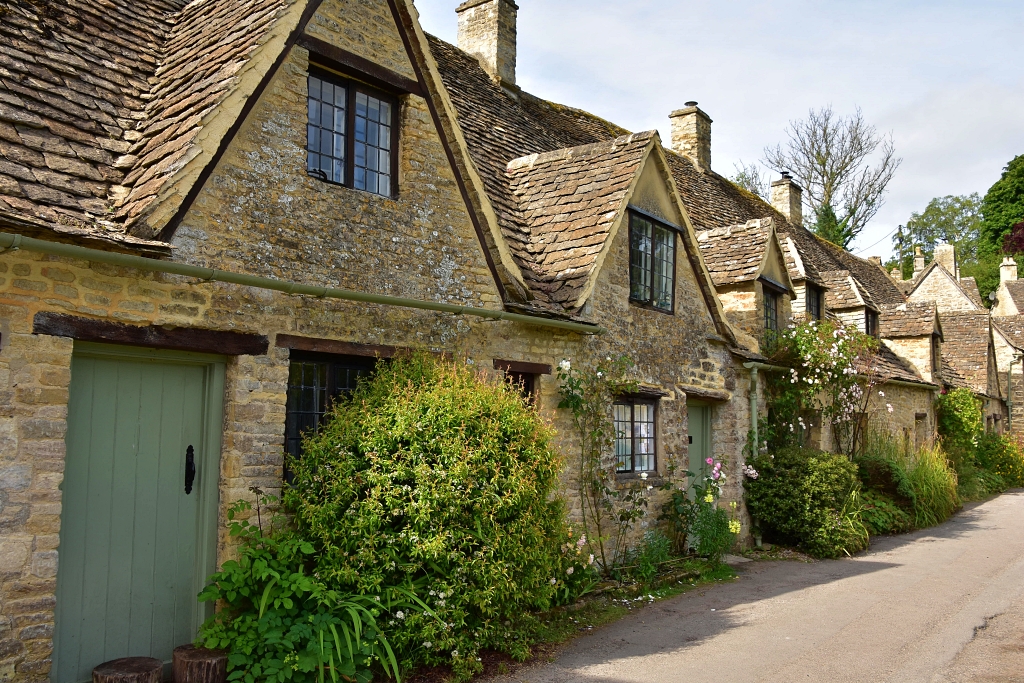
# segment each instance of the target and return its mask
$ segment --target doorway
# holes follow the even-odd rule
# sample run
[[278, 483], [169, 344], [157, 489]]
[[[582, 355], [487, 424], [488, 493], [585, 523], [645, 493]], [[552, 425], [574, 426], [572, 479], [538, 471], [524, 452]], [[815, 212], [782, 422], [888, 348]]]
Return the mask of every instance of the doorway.
[[156, 657], [169, 664], [174, 647], [192, 642], [210, 607], [198, 604], [197, 596], [216, 563], [218, 490], [225, 368], [223, 357], [96, 344], [76, 343], [72, 359], [62, 503], [52, 683], [83, 683], [91, 680], [91, 669], [108, 660], [132, 656]]

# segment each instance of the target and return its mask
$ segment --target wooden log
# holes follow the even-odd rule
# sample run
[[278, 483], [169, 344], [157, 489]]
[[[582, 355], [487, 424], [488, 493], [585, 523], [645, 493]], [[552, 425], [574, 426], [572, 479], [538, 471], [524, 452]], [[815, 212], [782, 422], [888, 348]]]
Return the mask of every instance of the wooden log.
[[173, 677], [174, 683], [225, 683], [227, 678], [227, 653], [223, 651], [198, 648], [193, 645], [185, 645], [176, 648], [173, 653]]
[[163, 673], [163, 663], [158, 659], [143, 657], [129, 657], [110, 661], [100, 665], [93, 670], [92, 679], [93, 683], [162, 683]]

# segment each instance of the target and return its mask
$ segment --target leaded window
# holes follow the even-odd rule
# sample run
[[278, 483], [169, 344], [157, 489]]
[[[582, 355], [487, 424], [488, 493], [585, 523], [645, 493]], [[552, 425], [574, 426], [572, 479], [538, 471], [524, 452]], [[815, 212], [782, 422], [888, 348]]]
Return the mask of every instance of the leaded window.
[[394, 164], [397, 147], [396, 102], [385, 94], [317, 70], [308, 75], [307, 169], [310, 174], [323, 180], [384, 196], [392, 196], [395, 191]]
[[772, 290], [765, 286], [763, 290], [764, 320], [764, 328], [766, 332], [777, 332], [779, 329], [779, 322], [780, 294]]
[[878, 335], [878, 313], [869, 309], [866, 309], [865, 314], [865, 334], [877, 337]]
[[656, 470], [656, 422], [655, 417], [656, 405], [653, 401], [635, 400], [630, 399], [616, 402], [613, 407], [615, 438], [616, 471], [621, 473], [636, 472], [651, 472]]
[[806, 287], [806, 310], [809, 318], [813, 320], [821, 320], [823, 315], [823, 291], [819, 288], [808, 284]]
[[303, 437], [308, 434], [317, 432], [324, 422], [325, 416], [336, 399], [352, 392], [357, 386], [359, 380], [372, 374], [377, 360], [371, 358], [321, 355], [323, 354], [298, 355], [294, 354], [290, 363], [286, 408], [285, 451], [294, 458], [300, 457]]
[[630, 299], [635, 302], [668, 312], [672, 312], [674, 305], [675, 237], [674, 231], [632, 212], [630, 218]]

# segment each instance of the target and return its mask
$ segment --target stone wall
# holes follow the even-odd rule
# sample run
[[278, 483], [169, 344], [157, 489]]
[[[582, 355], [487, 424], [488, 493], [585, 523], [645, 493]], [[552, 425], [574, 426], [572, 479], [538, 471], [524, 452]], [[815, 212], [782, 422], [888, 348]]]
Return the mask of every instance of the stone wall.
[[919, 284], [908, 298], [909, 302], [923, 302], [930, 301], [935, 302], [940, 312], [966, 312], [978, 310], [978, 306], [971, 301], [954, 281], [946, 274], [937, 268], [932, 270], [924, 280]]
[[933, 371], [932, 350], [931, 336], [924, 337], [911, 337], [895, 339], [883, 338], [882, 342], [898, 356], [908, 362], [915, 368], [925, 381], [941, 384], [941, 370], [937, 372]]

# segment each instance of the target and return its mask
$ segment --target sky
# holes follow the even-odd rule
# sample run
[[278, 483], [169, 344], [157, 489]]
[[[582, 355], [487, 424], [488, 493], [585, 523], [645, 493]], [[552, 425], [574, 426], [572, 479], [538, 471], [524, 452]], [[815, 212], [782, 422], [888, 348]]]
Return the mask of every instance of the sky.
[[[834, 0], [827, 2], [804, 0], [519, 0], [517, 83], [525, 90], [546, 99], [583, 109], [633, 131], [656, 129], [669, 141], [669, 113], [693, 99], [712, 119], [712, 168], [723, 175], [733, 176], [736, 163], [761, 160], [764, 148], [785, 141], [788, 122], [806, 117], [809, 110], [830, 104], [838, 114], [850, 114], [859, 106], [868, 122], [892, 138], [903, 162], [889, 188], [885, 205], [850, 248], [857, 254], [889, 256], [892, 250], [890, 233], [936, 196], [986, 192], [1012, 158], [1024, 152], [1024, 0]], [[461, 0], [414, 0], [425, 30], [453, 43], [457, 34], [455, 8]]]

